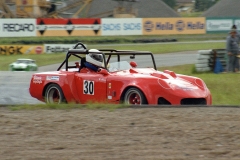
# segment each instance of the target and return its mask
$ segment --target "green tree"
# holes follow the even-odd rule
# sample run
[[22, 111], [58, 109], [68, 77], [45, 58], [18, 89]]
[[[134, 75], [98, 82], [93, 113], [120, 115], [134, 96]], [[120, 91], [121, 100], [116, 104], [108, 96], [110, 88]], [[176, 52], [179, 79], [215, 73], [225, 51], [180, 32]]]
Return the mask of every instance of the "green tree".
[[176, 0], [162, 0], [162, 1], [172, 8], [174, 8], [176, 5]]
[[208, 9], [217, 3], [219, 0], [195, 0], [195, 10], [198, 11], [204, 11]]

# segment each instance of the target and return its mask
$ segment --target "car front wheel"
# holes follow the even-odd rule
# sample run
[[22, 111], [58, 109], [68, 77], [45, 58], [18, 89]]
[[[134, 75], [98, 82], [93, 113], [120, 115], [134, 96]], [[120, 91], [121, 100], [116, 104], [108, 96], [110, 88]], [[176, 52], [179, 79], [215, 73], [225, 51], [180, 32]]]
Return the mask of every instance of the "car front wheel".
[[131, 88], [129, 89], [128, 89], [124, 96], [123, 102], [126, 104], [138, 105], [147, 104], [147, 101], [144, 94], [139, 89], [135, 88]]
[[66, 103], [66, 101], [62, 90], [59, 85], [55, 84], [52, 84], [48, 86], [45, 93], [45, 99], [46, 103], [51, 104], [57, 104]]

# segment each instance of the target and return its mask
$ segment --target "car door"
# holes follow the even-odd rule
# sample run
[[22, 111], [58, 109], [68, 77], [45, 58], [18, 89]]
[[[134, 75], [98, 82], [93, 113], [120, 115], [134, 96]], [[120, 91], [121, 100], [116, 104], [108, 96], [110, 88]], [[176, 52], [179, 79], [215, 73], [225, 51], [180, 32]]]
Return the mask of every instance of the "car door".
[[106, 87], [107, 75], [99, 74], [95, 72], [90, 72], [88, 73], [77, 73], [76, 76], [75, 80], [77, 89], [77, 91], [79, 98], [79, 102], [83, 104], [83, 103], [98, 102], [106, 102], [107, 93]]

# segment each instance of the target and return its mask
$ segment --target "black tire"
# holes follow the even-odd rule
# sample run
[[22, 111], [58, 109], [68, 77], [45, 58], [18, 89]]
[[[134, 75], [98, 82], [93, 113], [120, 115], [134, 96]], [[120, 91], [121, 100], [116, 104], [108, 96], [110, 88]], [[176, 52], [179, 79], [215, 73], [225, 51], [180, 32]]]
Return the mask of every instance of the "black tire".
[[123, 102], [124, 104], [137, 105], [147, 104], [147, 101], [145, 96], [142, 92], [142, 91], [136, 88], [129, 88], [124, 95], [123, 100]]
[[45, 102], [49, 104], [57, 104], [66, 103], [66, 101], [62, 90], [59, 85], [55, 84], [50, 84], [47, 88], [45, 92]]

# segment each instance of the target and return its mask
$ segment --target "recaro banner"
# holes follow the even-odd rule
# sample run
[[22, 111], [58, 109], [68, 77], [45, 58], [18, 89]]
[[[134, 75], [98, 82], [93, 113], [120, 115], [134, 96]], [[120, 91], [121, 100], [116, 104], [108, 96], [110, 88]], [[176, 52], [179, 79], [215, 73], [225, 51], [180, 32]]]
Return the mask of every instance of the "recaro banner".
[[36, 36], [36, 20], [34, 19], [1, 19], [0, 22], [0, 37], [25, 37]]
[[100, 36], [101, 34], [101, 19], [53, 19], [49, 18], [47, 19], [37, 19], [37, 36]]
[[102, 21], [102, 34], [103, 36], [110, 35], [142, 35], [142, 19], [140, 18], [103, 18]]
[[0, 55], [8, 55], [25, 54], [42, 54], [43, 52], [43, 46], [41, 45], [0, 45]]
[[143, 23], [142, 21], [143, 29], [143, 35], [154, 35], [173, 34], [205, 34], [206, 32], [205, 26], [206, 28], [206, 26], [204, 17], [201, 17], [197, 18], [143, 18]]

